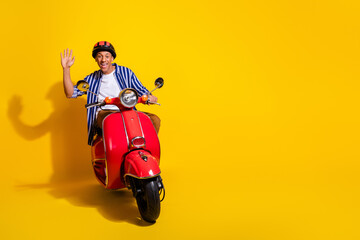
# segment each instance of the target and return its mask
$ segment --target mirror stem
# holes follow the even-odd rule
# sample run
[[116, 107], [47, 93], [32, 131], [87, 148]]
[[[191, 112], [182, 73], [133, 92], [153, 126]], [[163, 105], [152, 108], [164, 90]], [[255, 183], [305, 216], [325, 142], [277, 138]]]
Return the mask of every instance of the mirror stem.
[[149, 92], [149, 94], [156, 90], [157, 89], [159, 88], [157, 86], [156, 88]]
[[97, 96], [99, 95], [89, 90], [87, 91], [89, 92]]

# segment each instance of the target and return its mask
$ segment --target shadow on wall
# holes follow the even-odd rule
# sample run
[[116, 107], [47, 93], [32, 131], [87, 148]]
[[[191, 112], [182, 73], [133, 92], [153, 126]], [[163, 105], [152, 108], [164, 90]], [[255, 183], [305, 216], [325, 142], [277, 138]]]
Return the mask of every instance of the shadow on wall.
[[20, 189], [49, 189], [49, 193], [56, 198], [64, 198], [74, 205], [84, 207], [96, 207], [101, 214], [107, 219], [113, 221], [124, 221], [141, 226], [145, 226], [150, 225], [145, 222], [140, 220], [135, 201], [131, 191], [119, 191], [115, 192], [107, 191], [98, 184], [95, 179], [91, 164], [91, 159], [90, 148], [87, 144], [86, 115], [86, 111], [84, 107], [86, 103], [86, 97], [74, 99], [66, 99], [63, 90], [62, 83], [59, 82], [51, 87], [46, 98], [52, 102], [54, 110], [46, 120], [34, 126], [27, 125], [20, 120], [20, 116], [23, 107], [19, 96], [13, 96], [9, 103], [8, 112], [8, 116], [13, 126], [18, 134], [29, 141], [34, 140], [48, 133], [50, 134], [51, 142], [51, 158], [53, 169], [53, 174], [48, 183], [42, 184], [32, 184], [17, 186]]
[[34, 126], [27, 125], [21, 121], [19, 117], [23, 107], [19, 96], [13, 96], [9, 103], [8, 114], [14, 128], [19, 135], [28, 140], [34, 140], [48, 133], [50, 133], [53, 173], [49, 183], [60, 183], [66, 181], [78, 181], [91, 178], [93, 175], [91, 168], [90, 149], [87, 144], [86, 121], [86, 114], [84, 106], [86, 102], [85, 98], [79, 98], [75, 100], [66, 98], [63, 92], [63, 88], [62, 83], [57, 83], [50, 88], [46, 98], [50, 100], [53, 105], [53, 111], [46, 120]]

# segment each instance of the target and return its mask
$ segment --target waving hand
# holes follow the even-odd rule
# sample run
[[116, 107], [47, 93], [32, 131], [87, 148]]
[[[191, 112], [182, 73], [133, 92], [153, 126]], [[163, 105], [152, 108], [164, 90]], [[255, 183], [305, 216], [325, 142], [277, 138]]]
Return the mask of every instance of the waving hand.
[[72, 50], [70, 50], [70, 53], [68, 48], [64, 51], [63, 55], [61, 52], [61, 63], [63, 68], [69, 68], [73, 65], [75, 60], [75, 56], [72, 55]]

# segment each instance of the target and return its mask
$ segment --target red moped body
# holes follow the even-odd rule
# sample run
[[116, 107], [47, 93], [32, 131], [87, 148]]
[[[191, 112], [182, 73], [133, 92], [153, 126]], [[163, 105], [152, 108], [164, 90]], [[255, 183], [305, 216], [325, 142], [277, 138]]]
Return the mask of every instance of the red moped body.
[[159, 162], [160, 156], [160, 146], [158, 137], [154, 127], [150, 119], [146, 114], [130, 109], [125, 110], [110, 114], [103, 121], [102, 131], [104, 135], [95, 138], [92, 148], [92, 158], [94, 171], [97, 178], [102, 185], [108, 189], [118, 189], [130, 186], [126, 181], [126, 176], [131, 176], [137, 178], [150, 178], [160, 174]]

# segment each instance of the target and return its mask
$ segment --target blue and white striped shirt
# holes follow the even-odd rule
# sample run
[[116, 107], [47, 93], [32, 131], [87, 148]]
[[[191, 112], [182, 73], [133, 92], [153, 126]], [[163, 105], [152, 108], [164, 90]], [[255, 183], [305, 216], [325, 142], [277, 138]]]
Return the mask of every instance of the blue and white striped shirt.
[[[114, 63], [115, 69], [115, 78], [119, 84], [120, 90], [127, 88], [134, 88], [138, 92], [139, 96], [145, 95], [148, 91], [141, 83], [132, 71], [128, 68], [118, 65]], [[98, 70], [89, 75], [84, 78], [85, 81], [89, 83], [90, 87], [89, 88], [90, 92], [87, 93], [87, 104], [93, 103], [98, 101], [98, 96], [92, 93], [99, 94], [100, 89], [101, 79], [103, 74], [101, 70]], [[87, 110], [87, 116], [88, 138], [88, 144], [91, 145], [94, 137], [95, 131], [94, 127], [93, 127], [96, 116], [96, 111], [98, 107], [93, 107], [88, 109]], [[71, 98], [75, 98], [84, 94], [84, 92], [80, 91], [75, 84], [74, 88], [74, 92]]]

